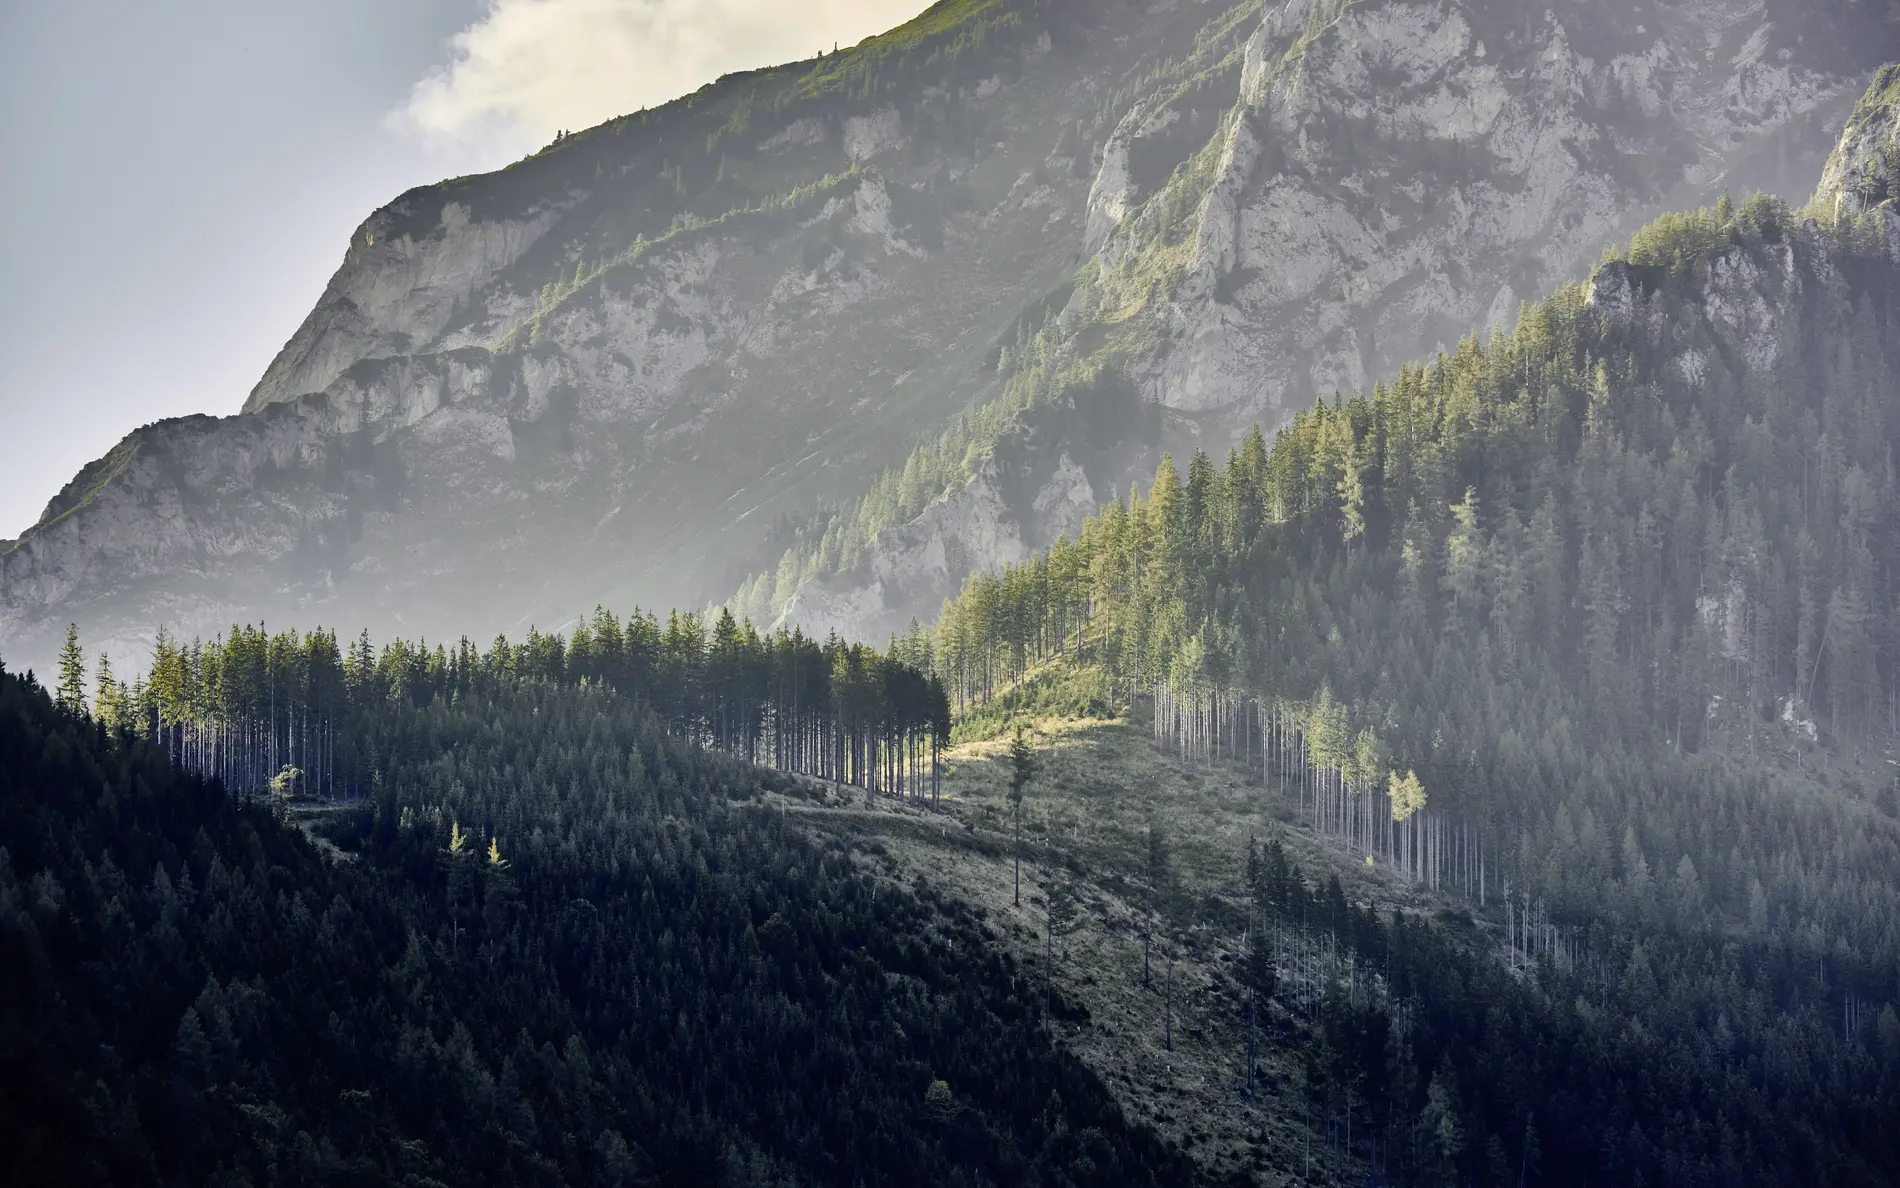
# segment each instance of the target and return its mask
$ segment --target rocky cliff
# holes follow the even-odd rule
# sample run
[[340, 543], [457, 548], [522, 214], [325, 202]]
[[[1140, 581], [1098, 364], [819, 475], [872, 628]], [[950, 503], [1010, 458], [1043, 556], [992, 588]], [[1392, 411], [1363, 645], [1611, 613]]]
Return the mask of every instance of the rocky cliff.
[[1816, 205], [1837, 218], [1861, 215], [1900, 203], [1900, 62], [1884, 66], [1850, 116], [1836, 150], [1829, 156], [1816, 197]]
[[1091, 172], [1087, 132], [1112, 81], [1185, 42], [1163, 14], [1075, 3], [974, 1], [941, 7], [892, 34], [814, 61], [724, 79], [675, 103], [569, 136], [502, 172], [419, 188], [375, 212], [353, 233], [340, 269], [237, 415], [148, 425], [78, 476], [19, 541], [0, 543], [0, 655], [43, 662], [65, 621], [79, 620], [91, 640], [137, 652], [161, 622], [187, 635], [262, 616], [433, 634], [556, 625], [595, 602], [697, 603], [721, 595], [789, 512], [855, 496], [869, 476], [985, 392], [994, 340], [1072, 269]]
[[69, 618], [105, 645], [134, 651], [161, 622], [188, 634], [261, 617], [430, 634], [558, 624], [596, 600], [689, 603], [719, 597], [849, 510], [883, 470], [972, 408], [1005, 408], [881, 522], [870, 516], [870, 546], [780, 565], [763, 608], [814, 627], [873, 633], [930, 608], [962, 578], [1048, 541], [1168, 445], [1223, 444], [1242, 426], [1383, 371], [1583, 269], [1614, 233], [1687, 195], [1814, 176], [1819, 128], [1837, 126], [1897, 33], [1878, 6], [1856, 0], [1645, 2], [1092, 3], [1087, 0], [952, 0], [888, 35], [808, 63], [726, 78], [678, 102], [567, 137], [506, 170], [405, 193], [358, 228], [327, 291], [234, 417], [192, 417], [142, 428], [78, 476], [19, 541], [0, 545], [0, 654], [41, 661]]

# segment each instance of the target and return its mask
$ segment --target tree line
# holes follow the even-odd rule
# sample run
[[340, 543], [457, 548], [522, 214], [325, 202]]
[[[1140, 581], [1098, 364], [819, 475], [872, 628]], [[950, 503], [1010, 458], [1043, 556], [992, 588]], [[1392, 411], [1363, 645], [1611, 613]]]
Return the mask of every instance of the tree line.
[[68, 630], [56, 692], [60, 705], [95, 716], [110, 729], [129, 729], [164, 746], [183, 767], [241, 792], [291, 791], [331, 797], [362, 796], [371, 767], [351, 726], [395, 703], [418, 707], [438, 697], [479, 695], [514, 679], [610, 687], [650, 707], [676, 736], [781, 770], [922, 802], [939, 795], [942, 751], [950, 731], [949, 700], [940, 680], [892, 653], [835, 638], [817, 642], [796, 629], [764, 635], [724, 610], [708, 625], [699, 614], [674, 612], [665, 619], [637, 610], [624, 618], [599, 607], [566, 635], [531, 629], [519, 644], [498, 636], [484, 652], [464, 636], [451, 647], [396, 639], [377, 648], [365, 633], [344, 647], [332, 630], [268, 632], [261, 626], [234, 626], [228, 635], [182, 643], [160, 630], [149, 670], [123, 682], [100, 654], [88, 694], [85, 660], [76, 625]]

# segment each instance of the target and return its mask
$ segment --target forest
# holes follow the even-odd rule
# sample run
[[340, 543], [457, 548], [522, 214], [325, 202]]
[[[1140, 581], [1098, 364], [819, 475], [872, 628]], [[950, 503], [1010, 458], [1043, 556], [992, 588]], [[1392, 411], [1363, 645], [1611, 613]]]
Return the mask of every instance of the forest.
[[31, 679], [0, 670], [0, 1179], [19, 1184], [762, 1184], [891, 1182], [946, 1184], [1189, 1184], [1194, 1166], [1125, 1120], [1098, 1080], [1044, 1034], [1042, 993], [1019, 981], [969, 908], [886, 878], [876, 856], [807, 835], [767, 802], [799, 793], [789, 779], [673, 736], [655, 712], [609, 687], [510, 673], [480, 692], [404, 690], [361, 719], [369, 800], [333, 810], [324, 855], [271, 798], [240, 797], [174, 763], [165, 743], [60, 704]]
[[[971, 582], [934, 627], [906, 641], [906, 656], [940, 674], [959, 713], [1023, 694], [1023, 678], [1054, 668], [1093, 675], [1041, 683], [1091, 691], [1093, 704], [1151, 706], [1157, 740], [1191, 762], [1235, 759], [1292, 788], [1315, 827], [1484, 905], [1509, 884], [1581, 923], [1605, 906], [1635, 921], [1782, 936], [1890, 997], [1900, 904], [1885, 874], [1900, 857], [1893, 777], [1882, 761], [1900, 733], [1900, 637], [1892, 630], [1900, 570], [1894, 449], [1900, 438], [1900, 280], [1864, 221], [1803, 225], [1784, 203], [1763, 198], [1658, 222], [1600, 268], [1594, 284], [1634, 286], [1636, 312], [1608, 318], [1582, 286], [1525, 309], [1515, 330], [1403, 372], [1395, 382], [1300, 413], [1270, 447], [1256, 431], [1219, 467], [1197, 454], [1183, 477], [1165, 457], [1148, 491], [1133, 490], [1042, 555]], [[1798, 280], [1767, 369], [1749, 364], [1705, 312], [1712, 276], [1757, 270], [1786, 252]]]
[[[940, 674], [963, 721], [984, 730], [1024, 713], [1136, 713], [1182, 765], [1239, 764], [1338, 848], [1444, 896], [1485, 925], [1457, 967], [1473, 993], [1525, 1026], [1557, 1031], [1511, 1041], [1612, 1071], [1606, 1048], [1639, 1035], [1702, 1103], [1677, 1117], [1692, 1128], [1718, 1118], [1728, 1135], [1674, 1129], [1651, 1164], [1630, 1154], [1657, 1139], [1656, 1125], [1612, 1096], [1590, 1108], [1592, 1137], [1567, 1152], [1562, 1182], [1888, 1182], [1895, 1173], [1893, 1092], [1900, 962], [1900, 815], [1892, 766], [1900, 711], [1895, 445], [1900, 441], [1900, 282], [1873, 217], [1814, 222], [1770, 197], [1660, 220], [1603, 261], [1592, 282], [1525, 309], [1514, 330], [1457, 349], [1368, 392], [1317, 403], [1274, 438], [1255, 432], [1218, 467], [1202, 453], [1180, 474], [1173, 461], [1041, 555], [970, 582], [933, 628], [914, 630], [905, 654]], [[1488, 1067], [1463, 1070], [1459, 1179], [1510, 1182], [1466, 1141], [1489, 1129], [1510, 1164], [1555, 1150], [1559, 1105], [1517, 1122], [1481, 1117], [1501, 1085], [1541, 1083], [1505, 1045]], [[1737, 282], [1773, 290], [1782, 319], [1748, 342], [1710, 315]], [[1370, 998], [1380, 1019], [1448, 1006], [1389, 973]], [[1371, 960], [1388, 961], [1405, 925], [1341, 927]], [[1400, 1092], [1412, 1117], [1428, 1106], [1429, 1061]], [[1491, 1025], [1443, 1020], [1482, 1048]], [[1520, 971], [1479, 991], [1475, 979]]]
[[[1195, 1165], [1124, 1120], [1101, 1083], [1048, 1040], [1049, 1013], [1074, 1018], [1044, 975], [1003, 955], [978, 910], [898, 873], [876, 850], [813, 834], [782, 811], [808, 787], [717, 744], [705, 705], [683, 738], [678, 698], [647, 700], [570, 670], [574, 641], [535, 634], [533, 645], [491, 647], [507, 664], [432, 667], [433, 650], [394, 642], [352, 669], [332, 745], [348, 791], [334, 801], [301, 775], [235, 795], [182, 760], [183, 725], [141, 714], [111, 724], [64, 687], [0, 675], [5, 860], [0, 865], [0, 925], [8, 951], [5, 1129], [22, 1182], [370, 1182], [697, 1183], [856, 1182], [870, 1168], [907, 1181], [980, 1184], [1194, 1182]], [[1249, 932], [1248, 1017], [1305, 1063], [1284, 1101], [1332, 1159], [1381, 1183], [1886, 1183], [1900, 1162], [1900, 1023], [1888, 993], [1834, 1002], [1851, 975], [1793, 944], [1601, 917], [1567, 931], [1552, 927], [1544, 903], [1502, 892], [1504, 953], [1478, 908], [1420, 914], [1348, 899], [1335, 872], [1300, 869], [1274, 835], [1247, 853], [1247, 878], [1218, 906], [1181, 896], [1154, 852], [1144, 878], [1160, 916]], [[298, 700], [281, 693], [277, 748], [294, 758]], [[1298, 798], [1289, 754], [1261, 778]], [[149, 704], [151, 678], [137, 678], [127, 704]]]

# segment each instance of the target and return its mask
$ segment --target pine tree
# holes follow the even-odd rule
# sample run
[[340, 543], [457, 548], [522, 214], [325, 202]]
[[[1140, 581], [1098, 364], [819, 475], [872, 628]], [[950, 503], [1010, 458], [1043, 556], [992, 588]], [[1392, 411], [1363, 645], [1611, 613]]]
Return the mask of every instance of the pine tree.
[[1474, 634], [1482, 615], [1482, 596], [1487, 584], [1482, 540], [1478, 527], [1478, 496], [1474, 487], [1466, 491], [1465, 498], [1451, 509], [1455, 526], [1447, 542], [1444, 586], [1452, 601], [1453, 613], [1447, 621], [1449, 627], [1454, 626], [1461, 632]]
[[1350, 441], [1342, 457], [1341, 473], [1336, 489], [1340, 510], [1341, 538], [1350, 557], [1355, 542], [1364, 536], [1366, 526], [1364, 478], [1359, 442], [1355, 439]]

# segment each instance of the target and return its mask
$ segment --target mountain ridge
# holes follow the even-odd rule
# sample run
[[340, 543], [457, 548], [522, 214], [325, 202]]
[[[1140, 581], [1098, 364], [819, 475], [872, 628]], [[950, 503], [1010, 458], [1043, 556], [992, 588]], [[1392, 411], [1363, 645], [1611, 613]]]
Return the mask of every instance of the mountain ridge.
[[[1503, 57], [1508, 33], [1585, 71], [1579, 110], [1608, 112], [1626, 74], [1663, 96], [1706, 90], [1735, 99], [1691, 127], [1662, 105], [1651, 132], [1579, 173], [1605, 194], [1563, 250], [1586, 257], [1616, 217], [1635, 221], [1685, 179], [1708, 184], [1734, 153], [1795, 131], [1860, 91], [1867, 41], [1841, 32], [1886, 28], [1849, 2], [1809, 16], [1810, 36], [1786, 36], [1780, 6], [1744, 1], [1661, 12], [1647, 75], [1607, 37], [1612, 15], [1579, 8], [1551, 21], [1513, 4], [1169, 4], [1149, 9], [993, 2], [935, 7], [908, 31], [796, 67], [732, 77], [670, 105], [569, 137], [502, 173], [413, 190], [359, 227], [335, 283], [233, 420], [170, 422], [141, 431], [79, 477], [0, 561], [0, 638], [13, 653], [43, 659], [64, 620], [79, 618], [111, 648], [135, 649], [161, 619], [186, 632], [215, 630], [235, 619], [308, 614], [406, 632], [561, 623], [592, 601], [690, 602], [723, 599], [749, 574], [771, 569], [799, 525], [850, 507], [882, 470], [965, 410], [1009, 399], [1022, 315], [1061, 296], [1045, 333], [1097, 375], [1125, 375], [1150, 405], [1140, 436], [1050, 455], [970, 438], [931, 501], [999, 458], [989, 493], [952, 516], [941, 567], [921, 589], [887, 592], [816, 568], [769, 598], [808, 627], [877, 636], [978, 572], [1042, 544], [1148, 463], [1161, 441], [1212, 440], [1302, 403], [1293, 390], [1351, 372], [1337, 320], [1365, 303], [1351, 296], [1304, 332], [1248, 295], [1250, 265], [1182, 272], [1160, 260], [1218, 257], [1229, 239], [1195, 187], [1241, 149], [1232, 97], [1291, 45], [1350, 74], [1420, 28], [1466, 33], [1460, 70]], [[1220, 350], [1303, 336], [1314, 344], [1282, 358], [1279, 394], [1218, 384]], [[1508, 257], [1435, 269], [1455, 282], [1454, 312], [1497, 306]], [[1101, 440], [1101, 423], [1087, 410], [1044, 418], [1041, 439]], [[1322, 174], [1327, 152], [1359, 154], [1351, 127], [1301, 129]], [[1344, 255], [1302, 266], [1322, 288], [1356, 274]], [[1657, 176], [1618, 187], [1617, 160], [1660, 159]], [[1076, 368], [1062, 362], [1046, 395], [1072, 405]], [[1094, 262], [1095, 282], [1078, 286], [1077, 259]], [[823, 604], [843, 585], [858, 609]], [[1366, 225], [1341, 205], [1341, 228]]]

